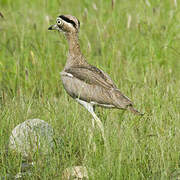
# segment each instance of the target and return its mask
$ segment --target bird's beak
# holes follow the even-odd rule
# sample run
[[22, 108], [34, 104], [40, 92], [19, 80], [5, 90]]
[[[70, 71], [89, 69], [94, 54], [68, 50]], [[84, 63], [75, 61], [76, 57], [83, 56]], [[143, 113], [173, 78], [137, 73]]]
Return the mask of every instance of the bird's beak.
[[51, 25], [48, 29], [49, 30], [59, 30], [60, 29], [57, 25], [56, 23], [55, 25]]

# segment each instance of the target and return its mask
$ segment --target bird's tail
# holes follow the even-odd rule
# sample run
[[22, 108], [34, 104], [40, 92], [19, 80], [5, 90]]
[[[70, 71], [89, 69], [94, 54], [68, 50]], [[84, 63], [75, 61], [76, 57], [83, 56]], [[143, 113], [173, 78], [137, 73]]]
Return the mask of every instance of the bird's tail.
[[128, 105], [128, 109], [133, 113], [140, 116], [143, 116], [144, 114], [135, 109], [131, 104], [129, 107]]

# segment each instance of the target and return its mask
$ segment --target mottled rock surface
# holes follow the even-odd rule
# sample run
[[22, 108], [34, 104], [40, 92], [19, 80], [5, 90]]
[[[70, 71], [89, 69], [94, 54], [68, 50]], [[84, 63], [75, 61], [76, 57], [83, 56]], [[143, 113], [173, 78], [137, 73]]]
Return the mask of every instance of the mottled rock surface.
[[63, 171], [62, 178], [64, 180], [79, 180], [81, 179], [86, 180], [84, 179], [89, 179], [88, 176], [88, 172], [86, 168], [87, 167], [81, 166], [74, 166], [72, 167], [67, 168]]
[[21, 154], [24, 158], [31, 158], [37, 152], [45, 155], [52, 151], [53, 147], [54, 147], [53, 134], [53, 130], [51, 126], [49, 124], [42, 120], [38, 119], [29, 119], [18, 125], [14, 128], [11, 134], [9, 142], [9, 149]]

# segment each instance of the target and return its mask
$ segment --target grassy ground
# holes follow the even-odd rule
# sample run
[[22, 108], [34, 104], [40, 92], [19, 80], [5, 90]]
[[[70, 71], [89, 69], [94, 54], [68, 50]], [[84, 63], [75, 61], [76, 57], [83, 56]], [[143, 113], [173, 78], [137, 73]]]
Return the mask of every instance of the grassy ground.
[[[63, 170], [67, 167], [77, 165], [85, 165], [89, 170], [93, 169], [92, 179], [173, 179], [180, 171], [180, 64], [180, 4], [176, 5], [174, 0], [155, 1], [139, 0], [129, 1], [117, 0], [113, 8], [111, 1], [79, 1], [68, 0], [42, 1], [33, 0], [24, 2], [20, 0], [0, 0], [0, 12], [4, 15], [4, 19], [0, 17], [0, 176], [6, 176], [6, 174], [16, 175], [21, 166], [21, 156], [5, 152], [9, 136], [14, 127], [27, 119], [34, 118], [40, 118], [51, 124], [55, 131], [55, 138], [57, 142], [57, 146], [50, 158], [38, 156], [38, 162], [33, 170], [33, 175], [30, 179], [59, 179]], [[79, 33], [81, 48], [89, 63], [99, 67], [109, 74], [123, 92], [134, 101], [135, 107], [146, 114], [141, 118], [135, 116], [128, 112], [123, 113], [119, 110], [110, 110], [98, 108], [97, 113], [105, 127], [105, 133], [109, 143], [109, 152], [105, 148], [99, 131], [97, 127], [94, 137], [97, 147], [97, 151], [93, 153], [92, 148], [87, 148], [88, 134], [88, 129], [91, 125], [91, 117], [85, 109], [73, 101], [64, 91], [59, 75], [66, 61], [67, 49], [67, 43], [63, 35], [56, 32], [48, 32], [48, 27], [55, 22], [58, 14], [71, 14], [77, 17], [81, 22], [81, 29]]]

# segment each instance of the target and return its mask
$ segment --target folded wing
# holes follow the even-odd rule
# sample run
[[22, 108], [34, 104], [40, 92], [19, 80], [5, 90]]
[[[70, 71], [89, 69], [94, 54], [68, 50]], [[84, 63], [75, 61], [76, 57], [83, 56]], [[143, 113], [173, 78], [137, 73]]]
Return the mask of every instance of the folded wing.
[[110, 77], [105, 73], [101, 70], [93, 66], [78, 66], [76, 67], [72, 67], [65, 70], [65, 72], [66, 72], [73, 75], [75, 77], [89, 84], [97, 85], [105, 88], [106, 89], [116, 88], [116, 86]]
[[92, 102], [98, 105], [103, 106], [107, 105], [108, 106], [125, 109], [128, 107], [126, 106], [132, 105], [132, 103], [130, 99], [124, 95], [118, 90], [116, 86], [109, 76], [101, 70], [93, 66], [79, 66], [75, 67], [71, 67], [69, 68], [64, 70], [64, 71], [66, 75], [62, 77], [63, 83], [64, 86], [69, 95], [70, 95], [74, 98], [78, 98], [84, 100], [88, 102]]

